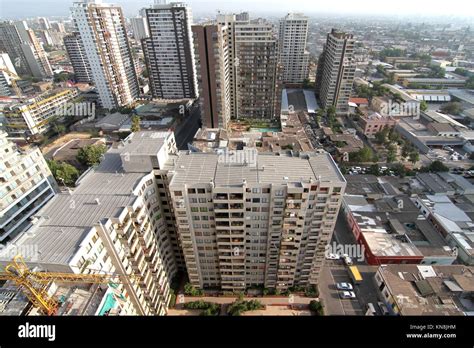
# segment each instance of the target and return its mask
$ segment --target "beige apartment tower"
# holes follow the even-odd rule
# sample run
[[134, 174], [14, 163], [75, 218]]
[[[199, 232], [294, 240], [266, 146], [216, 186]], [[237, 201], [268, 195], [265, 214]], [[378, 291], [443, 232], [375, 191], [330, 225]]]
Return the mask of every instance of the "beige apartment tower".
[[349, 100], [355, 75], [356, 65], [353, 57], [355, 41], [352, 34], [348, 34], [334, 29], [327, 36], [327, 41], [318, 63], [318, 71], [316, 83], [316, 91], [319, 97], [321, 103], [324, 108], [335, 106], [337, 115], [346, 115], [349, 111]]
[[176, 222], [190, 281], [195, 286], [201, 288], [217, 288], [230, 291], [240, 291], [252, 286], [262, 286], [284, 290], [295, 285], [305, 286], [317, 284], [324, 258], [325, 246], [331, 239], [346, 182], [328, 153], [302, 153], [298, 156], [289, 154], [259, 153], [254, 149], [223, 153], [224, 154], [180, 152], [173, 161], [174, 165], [169, 174], [169, 189], [176, 218]]

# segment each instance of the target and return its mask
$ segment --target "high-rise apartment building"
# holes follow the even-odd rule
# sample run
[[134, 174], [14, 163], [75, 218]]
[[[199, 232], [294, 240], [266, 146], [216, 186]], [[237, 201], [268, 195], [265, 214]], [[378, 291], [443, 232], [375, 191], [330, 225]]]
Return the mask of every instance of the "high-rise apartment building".
[[[82, 274], [99, 273], [122, 275], [120, 283], [114, 285], [112, 302], [120, 302], [121, 314], [138, 315], [166, 315], [171, 296], [170, 282], [177, 270], [173, 241], [168, 230], [164, 211], [170, 207], [164, 204], [166, 198], [160, 199], [165, 190], [165, 178], [160, 174], [161, 168], [171, 155], [177, 152], [173, 132], [139, 132], [133, 134], [117, 147], [109, 150], [100, 165], [81, 178], [76, 188], [68, 192], [57, 194], [35, 217], [35, 223], [24, 233], [16, 238], [6, 250], [8, 255], [9, 248], [35, 246], [30, 255], [24, 255], [27, 264], [41, 267], [44, 271]], [[2, 259], [0, 254], [0, 263], [10, 262], [8, 258]]]
[[230, 120], [231, 110], [230, 62], [227, 26], [215, 23], [196, 25], [192, 27], [194, 43], [196, 62], [197, 79], [198, 83], [202, 125], [208, 128], [227, 128]]
[[88, 83], [92, 83], [92, 73], [90, 65], [86, 55], [85, 49], [80, 36], [79, 32], [75, 32], [70, 35], [64, 37], [64, 44], [74, 71], [75, 77], [78, 82]]
[[302, 153], [298, 155], [283, 155], [260, 153], [249, 149], [221, 154], [180, 152], [174, 160], [173, 170], [169, 172], [169, 189], [173, 203], [176, 220], [190, 282], [198, 288], [218, 287], [224, 290], [242, 290], [251, 286], [262, 286], [284, 290], [296, 285], [304, 286], [317, 284], [324, 258], [325, 247], [331, 238], [346, 184], [344, 178], [328, 153]]
[[279, 37], [279, 49], [280, 61], [283, 67], [282, 79], [284, 83], [297, 84], [301, 84], [308, 76], [309, 53], [306, 49], [308, 30], [308, 18], [301, 14], [291, 13], [280, 20]]
[[130, 18], [130, 23], [132, 31], [133, 38], [136, 40], [140, 40], [144, 39], [149, 36], [147, 21], [145, 15], [145, 11], [141, 9], [140, 14], [140, 15], [136, 17]]
[[355, 75], [356, 65], [353, 57], [355, 41], [352, 34], [348, 34], [334, 29], [327, 36], [327, 41], [322, 54], [319, 60], [316, 88], [321, 103], [324, 108], [334, 105], [337, 114], [344, 115], [348, 113], [349, 109], [348, 103]]
[[234, 60], [236, 83], [236, 106], [237, 118], [273, 119], [279, 117], [281, 93], [281, 68], [278, 61], [278, 41], [272, 24], [260, 19], [252, 20], [247, 23], [239, 23], [235, 25], [235, 37], [234, 41], [235, 49], [235, 60]]
[[54, 76], [47, 56], [43, 48], [40, 44], [34, 32], [29, 29], [25, 21], [18, 21], [16, 22], [6, 22], [0, 23], [0, 50], [8, 53], [18, 73], [33, 76], [39, 78]]
[[6, 243], [27, 228], [32, 223], [30, 218], [55, 195], [56, 187], [55, 181], [41, 152], [38, 148], [32, 148], [22, 151], [18, 150], [14, 144], [8, 140], [6, 132], [0, 130], [0, 243]]
[[145, 9], [149, 36], [142, 41], [144, 54], [148, 70], [151, 91], [154, 98], [172, 99], [193, 98], [197, 97], [197, 86], [192, 33], [191, 29], [192, 21], [191, 8], [184, 3], [161, 4], [158, 0], [155, 5]]
[[84, 46], [84, 50], [91, 69], [93, 81], [97, 89], [102, 107], [110, 109], [128, 105], [135, 101], [138, 95], [138, 83], [126, 31], [125, 21], [121, 7], [103, 3], [99, 0], [84, 0], [75, 3], [71, 10], [75, 25]]

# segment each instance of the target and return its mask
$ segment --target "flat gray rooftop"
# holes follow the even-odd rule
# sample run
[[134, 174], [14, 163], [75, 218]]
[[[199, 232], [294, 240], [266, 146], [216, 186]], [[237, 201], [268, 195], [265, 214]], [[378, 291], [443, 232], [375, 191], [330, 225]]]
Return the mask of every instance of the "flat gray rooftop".
[[244, 179], [249, 184], [282, 184], [313, 180], [317, 181], [320, 175], [322, 182], [346, 182], [328, 153], [312, 153], [308, 155], [295, 156], [284, 154], [279, 155], [272, 153], [256, 153], [247, 161], [239, 161], [235, 158], [243, 159], [239, 154], [244, 152], [234, 151], [232, 155], [209, 153], [192, 153], [181, 151], [175, 160], [174, 168], [175, 174], [171, 182], [171, 186], [179, 186], [184, 184], [193, 185], [191, 184], [209, 183], [212, 179], [216, 186], [228, 186], [241, 185]]

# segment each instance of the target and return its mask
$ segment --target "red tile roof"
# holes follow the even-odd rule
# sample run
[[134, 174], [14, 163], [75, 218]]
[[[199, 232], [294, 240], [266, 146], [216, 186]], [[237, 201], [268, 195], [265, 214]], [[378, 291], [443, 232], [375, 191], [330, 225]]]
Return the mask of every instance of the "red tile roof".
[[367, 104], [369, 103], [367, 98], [349, 98], [349, 102], [351, 102], [359, 105], [360, 104]]

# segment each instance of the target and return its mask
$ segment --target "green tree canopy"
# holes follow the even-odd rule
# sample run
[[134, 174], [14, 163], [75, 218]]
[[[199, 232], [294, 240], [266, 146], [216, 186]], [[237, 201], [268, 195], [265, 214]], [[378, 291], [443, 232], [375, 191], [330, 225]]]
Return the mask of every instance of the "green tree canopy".
[[102, 156], [106, 151], [107, 150], [105, 145], [87, 145], [79, 150], [76, 159], [82, 164], [89, 167], [97, 164], [100, 163], [101, 158]]
[[54, 177], [58, 183], [63, 185], [70, 186], [74, 185], [79, 176], [79, 171], [73, 166], [65, 162], [60, 162], [53, 160], [47, 160], [48, 165]]

